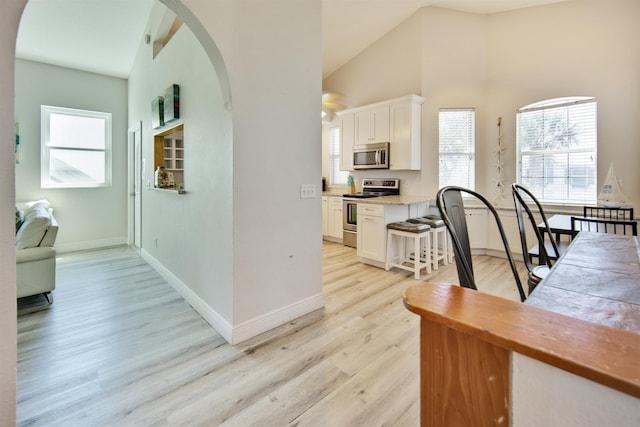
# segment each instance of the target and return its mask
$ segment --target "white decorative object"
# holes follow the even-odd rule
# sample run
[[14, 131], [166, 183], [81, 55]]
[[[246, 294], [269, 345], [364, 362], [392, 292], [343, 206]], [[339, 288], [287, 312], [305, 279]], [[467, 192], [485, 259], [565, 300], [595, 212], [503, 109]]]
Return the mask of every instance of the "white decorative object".
[[496, 156], [496, 166], [497, 177], [495, 181], [496, 188], [495, 189], [495, 201], [497, 202], [501, 201], [504, 197], [504, 180], [503, 178], [504, 162], [503, 158], [504, 154], [504, 146], [502, 145], [501, 122], [501, 117], [498, 117], [497, 125], [498, 127], [498, 144], [497, 148], [494, 152]]
[[623, 191], [621, 181], [617, 179], [612, 162], [611, 164], [608, 173], [597, 200], [599, 204], [603, 205], [606, 207], [632, 207], [630, 200]]

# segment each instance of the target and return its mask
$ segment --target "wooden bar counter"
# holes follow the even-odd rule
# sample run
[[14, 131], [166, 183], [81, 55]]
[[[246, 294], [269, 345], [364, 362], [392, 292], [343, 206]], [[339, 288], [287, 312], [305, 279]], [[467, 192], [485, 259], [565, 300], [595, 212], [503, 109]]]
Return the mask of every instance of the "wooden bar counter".
[[[576, 298], [574, 294], [593, 294], [592, 288], [581, 275], [572, 279], [561, 274], [561, 265], [569, 266], [574, 254], [579, 263], [578, 249], [573, 249], [565, 261], [559, 260], [547, 280], [555, 275], [561, 285], [540, 286], [531, 296], [536, 304], [520, 303], [449, 284], [424, 283], [408, 288], [404, 295], [404, 304], [411, 311], [421, 316], [420, 350], [421, 394], [421, 426], [508, 426], [511, 420], [510, 367], [511, 353], [517, 353], [571, 373], [636, 398], [640, 398], [640, 332], [637, 328], [637, 307], [634, 301], [615, 301], [614, 293], [610, 288], [604, 297], [601, 292], [584, 299]], [[638, 251], [628, 255], [635, 238], [619, 240], [597, 237], [582, 237], [593, 246], [593, 239], [600, 239], [601, 246], [626, 240], [627, 256], [611, 255], [611, 259], [622, 259], [618, 273], [633, 273], [633, 255], [638, 259]], [[589, 313], [598, 311], [594, 298], [602, 297], [613, 304], [591, 317]], [[609, 283], [610, 287], [634, 287], [627, 281]], [[616, 314], [620, 303], [630, 309], [625, 315]], [[591, 260], [581, 267], [599, 270]], [[594, 274], [588, 275], [596, 282], [604, 279]], [[621, 293], [632, 300], [637, 293]], [[561, 286], [574, 288], [560, 293]], [[602, 251], [600, 257], [607, 258]]]

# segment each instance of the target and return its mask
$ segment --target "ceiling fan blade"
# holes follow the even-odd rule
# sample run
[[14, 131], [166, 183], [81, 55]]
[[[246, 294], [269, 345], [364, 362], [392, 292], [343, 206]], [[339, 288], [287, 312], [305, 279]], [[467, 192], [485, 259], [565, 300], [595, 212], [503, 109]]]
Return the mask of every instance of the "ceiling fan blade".
[[345, 105], [340, 102], [344, 96], [340, 93], [337, 92], [323, 91], [322, 96], [322, 107], [327, 109], [336, 110], [344, 109]]
[[325, 108], [333, 110], [340, 110], [345, 108], [345, 105], [337, 102], [327, 101], [323, 101], [322, 103], [322, 107]]

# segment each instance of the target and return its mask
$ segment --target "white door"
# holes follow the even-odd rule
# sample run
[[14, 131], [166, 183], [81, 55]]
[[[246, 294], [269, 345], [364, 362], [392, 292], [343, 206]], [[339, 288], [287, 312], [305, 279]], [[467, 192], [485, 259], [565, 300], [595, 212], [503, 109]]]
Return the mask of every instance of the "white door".
[[130, 137], [131, 161], [131, 173], [130, 198], [131, 214], [130, 221], [131, 227], [132, 244], [140, 249], [141, 245], [141, 199], [142, 179], [143, 175], [142, 170], [142, 156], [141, 123], [129, 132]]

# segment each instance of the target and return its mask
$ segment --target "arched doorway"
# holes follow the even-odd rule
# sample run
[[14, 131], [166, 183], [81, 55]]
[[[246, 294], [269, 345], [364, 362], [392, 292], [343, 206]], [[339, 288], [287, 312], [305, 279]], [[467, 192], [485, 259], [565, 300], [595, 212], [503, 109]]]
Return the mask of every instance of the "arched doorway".
[[[0, 289], [3, 301], [0, 305], [5, 333], [2, 333], [2, 341], [8, 344], [0, 352], [1, 367], [0, 374], [1, 383], [9, 385], [0, 402], [0, 424], [13, 424], [15, 413], [15, 384], [16, 348], [15, 323], [16, 319], [15, 304], [15, 257], [11, 255], [13, 251], [13, 235], [9, 234], [9, 228], [3, 225], [0, 244], [3, 253], [7, 254], [2, 263], [2, 285]], [[230, 89], [221, 56], [210, 36], [193, 15], [181, 2], [162, 2], [177, 12], [189, 26], [196, 26], [197, 40], [203, 40], [202, 45], [216, 71], [217, 81], [220, 86], [221, 100], [219, 104], [227, 113], [222, 119], [225, 130], [220, 132], [227, 135], [226, 143], [231, 145]], [[15, 70], [14, 44], [24, 3], [8, 6], [2, 19], [4, 31], [2, 39], [10, 41], [0, 49], [0, 54], [7, 70]], [[14, 204], [15, 198], [14, 188], [15, 182], [13, 159], [13, 143], [2, 144], [3, 162], [3, 182], [0, 193], [3, 206], [7, 207], [0, 217], [2, 224], [9, 224], [10, 206]], [[5, 140], [13, 142], [12, 134], [14, 118], [12, 113], [15, 83], [13, 72], [7, 71], [0, 80], [0, 95], [2, 99], [2, 106], [0, 116]]]

